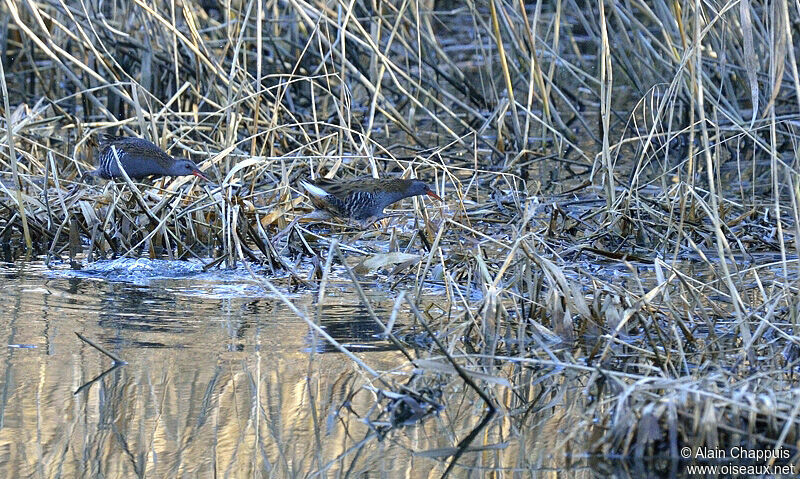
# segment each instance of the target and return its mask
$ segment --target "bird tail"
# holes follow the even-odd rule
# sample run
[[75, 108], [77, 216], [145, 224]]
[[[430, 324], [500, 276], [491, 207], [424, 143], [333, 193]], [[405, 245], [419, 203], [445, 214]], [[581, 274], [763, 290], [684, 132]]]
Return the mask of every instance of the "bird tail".
[[98, 140], [99, 146], [103, 147], [118, 140], [123, 137], [103, 132], [98, 134]]
[[300, 180], [300, 183], [307, 193], [315, 197], [321, 198], [325, 197], [329, 195], [329, 193], [323, 189], [309, 182], [304, 180]]

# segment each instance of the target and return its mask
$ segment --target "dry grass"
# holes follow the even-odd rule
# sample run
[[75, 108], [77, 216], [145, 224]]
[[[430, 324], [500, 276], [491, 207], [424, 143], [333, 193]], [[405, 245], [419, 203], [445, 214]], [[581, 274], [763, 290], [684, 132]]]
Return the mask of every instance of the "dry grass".
[[[791, 447], [800, 442], [796, 383], [800, 346], [797, 335], [798, 181], [797, 171], [800, 80], [797, 69], [798, 5], [790, 2], [576, 2], [532, 3], [513, 0], [410, 2], [249, 1], [208, 8], [205, 3], [91, 2], [8, 2], [1, 7], [10, 20], [2, 28], [4, 108], [0, 161], [3, 166], [0, 241], [15, 251], [59, 257], [126, 255], [217, 258], [228, 263], [261, 261], [309, 286], [330, 273], [331, 263], [370, 250], [370, 240], [388, 238], [392, 249], [427, 253], [411, 276], [388, 278], [414, 305], [429, 284], [437, 285], [441, 313], [417, 312], [417, 318], [438, 329], [441, 342], [414, 381], [473, 380], [484, 383], [487, 399], [523, 430], [532, 411], [563, 405], [565, 389], [579, 387], [572, 431], [591, 451], [628, 455], [671, 454], [683, 445]], [[332, 227], [342, 250], [304, 227], [275, 241], [276, 234], [307, 207], [295, 182], [308, 176], [401, 173], [428, 178], [448, 201], [445, 207], [414, 202], [419, 228], [358, 232]], [[197, 159], [214, 183], [202, 185], [186, 178], [155, 184], [80, 185], [77, 178], [92, 166], [94, 133], [114, 130], [147, 137], [174, 153]], [[315, 275], [300, 279], [292, 259], [322, 257]]]

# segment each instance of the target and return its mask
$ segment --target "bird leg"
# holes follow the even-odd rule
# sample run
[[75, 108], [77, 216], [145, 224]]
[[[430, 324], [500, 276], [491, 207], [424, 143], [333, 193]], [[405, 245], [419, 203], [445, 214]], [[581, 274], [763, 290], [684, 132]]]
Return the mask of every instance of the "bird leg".
[[318, 209], [315, 210], [302, 216], [302, 218], [320, 221], [324, 221], [329, 219], [333, 216], [327, 211]]
[[296, 217], [291, 221], [289, 225], [272, 238], [275, 242], [286, 234], [302, 219], [307, 219], [321, 221], [327, 220], [331, 217], [330, 213], [323, 210], [314, 210], [313, 212], [300, 216]]
[[360, 220], [348, 219], [347, 223], [348, 227], [355, 228], [362, 230], [368, 229], [371, 224], [375, 221], [372, 217]]
[[381, 213], [381, 214], [369, 217], [363, 220], [352, 220], [360, 229], [365, 230], [371, 225], [383, 219], [388, 218], [398, 217], [404, 215], [397, 213], [389, 214], [385, 213]]
[[291, 230], [300, 219], [302, 217], [295, 217], [289, 224], [287, 227], [282, 230], [272, 238], [273, 243], [274, 242], [278, 242], [277, 241]]

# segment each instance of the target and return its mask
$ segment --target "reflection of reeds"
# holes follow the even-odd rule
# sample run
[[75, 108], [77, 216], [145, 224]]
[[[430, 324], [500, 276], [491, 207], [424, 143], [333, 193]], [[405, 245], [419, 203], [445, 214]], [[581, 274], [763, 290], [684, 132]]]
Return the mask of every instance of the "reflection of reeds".
[[[470, 2], [224, 2], [217, 15], [192, 2], [156, 7], [138, 0], [131, 2], [4, 2], [10, 25], [2, 34], [4, 122], [0, 161], [12, 179], [2, 178], [0, 239], [30, 253], [147, 256], [217, 257], [219, 262], [262, 261], [292, 274], [295, 284], [304, 284], [285, 257], [326, 256], [323, 279], [331, 272], [330, 244], [300, 227], [273, 241], [305, 204], [295, 182], [305, 176], [414, 173], [432, 180], [448, 200], [447, 210], [413, 201], [421, 226], [412, 233], [332, 230], [351, 251], [364, 251], [349, 241], [389, 237], [392, 250], [429, 251], [420, 262], [393, 272], [392, 288], [405, 288], [416, 306], [433, 282], [442, 292], [436, 307], [418, 314], [439, 327], [444, 350], [466, 370], [482, 373], [490, 395], [521, 428], [538, 411], [575, 398], [572, 435], [589, 441], [601, 452], [675, 451], [680, 441], [723, 447], [739, 435], [769, 448], [796, 442], [798, 422], [790, 375], [798, 363], [796, 280], [800, 233], [796, 157], [800, 78], [797, 68], [796, 6], [784, 1], [722, 2], [721, 8], [677, 2], [532, 2], [493, 0]], [[83, 185], [77, 179], [92, 166], [92, 134], [115, 129], [152, 139], [161, 146], [197, 160], [215, 183], [202, 185], [186, 178], [135, 185], [129, 182]], [[411, 268], [416, 284], [403, 281]]]

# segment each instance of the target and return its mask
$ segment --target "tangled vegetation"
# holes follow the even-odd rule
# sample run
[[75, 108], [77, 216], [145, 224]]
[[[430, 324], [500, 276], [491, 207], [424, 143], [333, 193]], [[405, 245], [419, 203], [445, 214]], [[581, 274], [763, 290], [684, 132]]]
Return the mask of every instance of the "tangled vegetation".
[[[398, 348], [409, 351], [405, 403], [389, 395], [393, 427], [422, 419], [413, 410], [438, 411], [439, 390], [451, 391], [468, 379], [487, 404], [486, 435], [458, 428], [459, 458], [467, 448], [501, 443], [504, 420], [512, 431], [536, 430], [553, 414], [587, 450], [604, 455], [677, 457], [681, 445], [743, 446], [798, 449], [798, 310], [800, 76], [797, 65], [800, 6], [790, 1], [607, 2], [494, 0], [396, 2], [274, 1], [7, 1], [2, 6], [3, 115], [0, 136], [0, 242], [8, 259], [41, 254], [50, 262], [132, 256], [204, 259], [209, 266], [266, 263], [276, 295], [288, 284], [320, 292], [333, 267], [359, 264], [345, 278], [374, 273], [400, 295], [437, 341], [411, 347], [403, 335], [394, 336]], [[347, 177], [366, 174], [415, 176], [429, 180], [446, 204], [413, 200], [414, 213], [361, 232], [339, 224], [290, 223], [311, 209], [297, 182], [310, 176]], [[212, 182], [186, 177], [140, 183], [79, 181], [93, 166], [100, 132], [146, 137], [176, 155], [194, 159]], [[401, 388], [364, 364], [384, 390]], [[437, 304], [435, 309], [416, 310], [421, 295]], [[311, 275], [297, 265], [313, 263]]]

